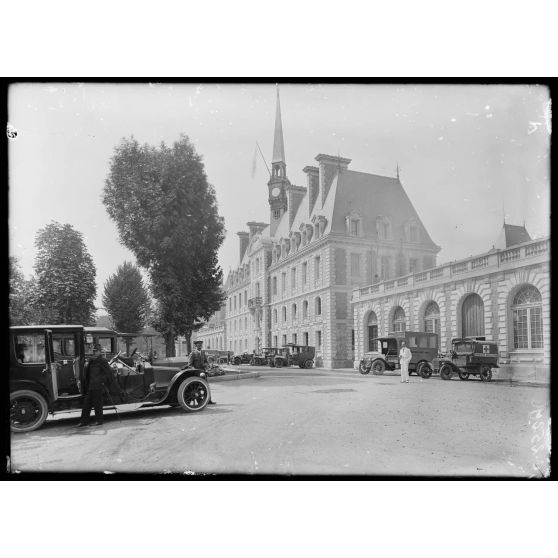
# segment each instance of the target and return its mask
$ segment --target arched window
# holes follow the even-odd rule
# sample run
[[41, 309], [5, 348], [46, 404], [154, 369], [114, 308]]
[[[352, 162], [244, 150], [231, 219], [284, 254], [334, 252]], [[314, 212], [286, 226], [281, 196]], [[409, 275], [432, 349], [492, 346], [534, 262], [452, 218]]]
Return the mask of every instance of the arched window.
[[283, 306], [282, 309], [282, 316], [283, 322], [286, 322], [287, 318], [287, 310], [285, 306]]
[[428, 333], [437, 333], [440, 337], [440, 311], [438, 306], [436, 302], [432, 301], [428, 305], [425, 310], [424, 319], [424, 331]]
[[315, 311], [316, 315], [321, 315], [322, 311], [321, 297], [316, 297], [315, 304]]
[[297, 318], [297, 306], [298, 305], [294, 304], [292, 306], [292, 319], [294, 322]]
[[308, 302], [306, 299], [303, 303], [303, 319], [307, 319], [308, 317]]
[[372, 311], [369, 314], [367, 322], [368, 330], [368, 350], [370, 351], [377, 350], [377, 342], [376, 344], [372, 341], [378, 337], [378, 325], [376, 313]]
[[462, 307], [462, 337], [477, 336], [484, 336], [484, 304], [482, 299], [477, 293], [472, 293], [465, 298]]
[[393, 332], [403, 332], [406, 330], [405, 313], [402, 307], [397, 307], [394, 313], [393, 322]]
[[273, 312], [274, 323], [277, 323], [278, 317], [277, 309], [274, 309]]
[[530, 285], [521, 289], [514, 298], [512, 306], [514, 343], [513, 342], [514, 349], [543, 349], [542, 308], [542, 298], [540, 292], [534, 287]]

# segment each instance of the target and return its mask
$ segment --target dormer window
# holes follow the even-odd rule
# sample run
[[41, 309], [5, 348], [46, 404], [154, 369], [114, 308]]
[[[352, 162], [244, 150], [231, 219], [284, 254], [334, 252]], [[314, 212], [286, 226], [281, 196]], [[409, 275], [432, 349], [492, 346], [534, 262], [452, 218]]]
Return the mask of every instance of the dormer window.
[[349, 215], [347, 215], [345, 219], [346, 223], [346, 229], [347, 233], [351, 236], [358, 237], [362, 236], [362, 220], [360, 215], [357, 211], [353, 210]]
[[388, 240], [392, 238], [391, 224], [390, 220], [386, 217], [378, 217], [376, 221], [376, 225], [377, 235], [379, 240]]

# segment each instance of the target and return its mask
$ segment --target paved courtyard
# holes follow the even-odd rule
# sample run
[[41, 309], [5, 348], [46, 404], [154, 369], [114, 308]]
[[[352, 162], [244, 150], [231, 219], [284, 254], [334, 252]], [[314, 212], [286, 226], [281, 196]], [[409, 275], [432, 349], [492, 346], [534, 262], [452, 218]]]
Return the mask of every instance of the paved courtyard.
[[399, 375], [361, 376], [359, 372], [262, 368], [258, 378], [212, 383], [212, 392], [217, 404], [193, 415], [167, 407], [131, 410], [132, 406], [123, 407], [118, 416], [107, 410], [104, 426], [77, 429], [78, 413], [61, 414], [49, 419], [41, 429], [25, 434], [12, 435], [11, 461], [12, 471], [187, 473], [314, 475], [393, 475], [542, 477], [548, 470], [550, 415], [548, 388], [490, 382], [411, 378], [411, 383], [401, 385]]

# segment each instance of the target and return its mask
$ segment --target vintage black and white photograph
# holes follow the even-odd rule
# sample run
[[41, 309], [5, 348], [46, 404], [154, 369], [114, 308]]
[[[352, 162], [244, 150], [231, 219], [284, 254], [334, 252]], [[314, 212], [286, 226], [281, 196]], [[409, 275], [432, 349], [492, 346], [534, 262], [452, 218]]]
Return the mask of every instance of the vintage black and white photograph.
[[8, 88], [9, 238], [9, 307], [10, 473], [136, 473], [152, 475], [328, 476], [543, 479], [550, 475], [550, 360], [550, 165], [551, 101], [548, 86], [531, 83], [369, 83], [285, 82], [60, 81], [14, 82]]

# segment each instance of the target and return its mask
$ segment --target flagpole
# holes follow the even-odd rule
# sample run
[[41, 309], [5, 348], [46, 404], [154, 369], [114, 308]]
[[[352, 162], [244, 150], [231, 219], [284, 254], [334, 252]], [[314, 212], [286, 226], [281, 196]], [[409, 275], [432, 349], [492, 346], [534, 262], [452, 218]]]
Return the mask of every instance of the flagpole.
[[256, 140], [256, 145], [264, 163], [265, 164], [269, 174], [271, 177], [271, 173], [266, 161], [261, 150], [259, 145], [257, 141]]

